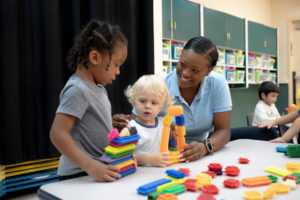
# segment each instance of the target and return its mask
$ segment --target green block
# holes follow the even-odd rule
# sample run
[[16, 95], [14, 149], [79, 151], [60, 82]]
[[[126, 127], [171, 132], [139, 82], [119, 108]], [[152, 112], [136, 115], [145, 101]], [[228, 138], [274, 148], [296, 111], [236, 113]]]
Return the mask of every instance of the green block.
[[177, 151], [178, 150], [177, 147], [169, 147], [169, 150], [172, 151]]
[[114, 155], [107, 152], [105, 152], [105, 155], [111, 158], [117, 158], [128, 154], [132, 154], [134, 151], [134, 150], [131, 150], [117, 154]]
[[269, 177], [270, 179], [273, 183], [277, 182], [278, 179], [279, 178], [273, 175], [267, 175], [268, 179]]
[[292, 173], [291, 175], [295, 176], [297, 179], [297, 183], [299, 183], [300, 181], [300, 173]]
[[161, 194], [162, 193], [163, 194], [167, 193], [171, 193], [175, 195], [179, 194], [187, 190], [186, 189], [184, 186], [185, 185], [179, 184], [178, 185], [174, 185], [166, 188], [162, 190]]
[[156, 191], [154, 192], [153, 192], [149, 194], [148, 195], [148, 200], [156, 200], [157, 198], [161, 193]]
[[300, 145], [288, 145], [286, 150], [286, 154], [291, 157], [300, 157]]

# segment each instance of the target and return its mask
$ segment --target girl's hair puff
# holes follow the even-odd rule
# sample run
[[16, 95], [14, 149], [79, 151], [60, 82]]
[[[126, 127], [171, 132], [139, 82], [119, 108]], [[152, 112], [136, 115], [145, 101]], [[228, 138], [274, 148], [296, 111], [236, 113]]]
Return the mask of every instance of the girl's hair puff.
[[91, 50], [95, 50], [103, 54], [109, 54], [110, 60], [115, 47], [119, 42], [127, 46], [128, 43], [126, 38], [120, 30], [118, 26], [112, 26], [106, 22], [95, 20], [91, 20], [82, 30], [76, 38], [67, 58], [68, 66], [71, 71], [75, 72], [78, 64], [82, 62], [83, 66], [88, 69], [88, 60], [89, 54]]
[[162, 106], [163, 104], [162, 110], [165, 109], [172, 104], [172, 99], [167, 85], [165, 81], [160, 77], [156, 75], [144, 75], [138, 79], [132, 86], [129, 85], [125, 91], [125, 94], [128, 99], [129, 102], [133, 105], [139, 92], [143, 90], [145, 90], [160, 98], [163, 102]]

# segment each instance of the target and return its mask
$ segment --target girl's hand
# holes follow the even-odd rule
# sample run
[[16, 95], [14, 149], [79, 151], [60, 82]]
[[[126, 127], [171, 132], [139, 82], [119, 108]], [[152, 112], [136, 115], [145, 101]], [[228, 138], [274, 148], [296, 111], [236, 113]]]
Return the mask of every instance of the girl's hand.
[[119, 114], [115, 114], [115, 116], [114, 114], [112, 118], [113, 122], [113, 127], [118, 129], [120, 131], [124, 128], [128, 126], [129, 120], [127, 119], [131, 116], [129, 115]]
[[147, 155], [147, 159], [148, 163], [152, 165], [152, 166], [161, 167], [166, 167], [170, 165], [171, 163], [166, 160], [170, 159], [169, 154], [168, 152], [161, 153], [157, 152], [152, 152]]
[[117, 178], [120, 178], [120, 174], [114, 171], [116, 171], [121, 170], [117, 167], [112, 165], [106, 165], [96, 160], [92, 160], [92, 162], [90, 163], [88, 168], [84, 170], [90, 175], [90, 176], [101, 182], [109, 182], [116, 181]]
[[278, 138], [271, 140], [268, 142], [275, 143], [286, 143], [287, 141], [281, 137], [278, 137]]
[[205, 144], [193, 141], [194, 142], [190, 142], [192, 143], [186, 145], [183, 150], [181, 150], [182, 152], [180, 161], [187, 162], [194, 161], [199, 159], [207, 154], [208, 152], [205, 146]]
[[271, 121], [263, 122], [258, 125], [259, 128], [267, 127], [269, 129], [274, 126], [276, 126], [275, 120], [273, 120]]

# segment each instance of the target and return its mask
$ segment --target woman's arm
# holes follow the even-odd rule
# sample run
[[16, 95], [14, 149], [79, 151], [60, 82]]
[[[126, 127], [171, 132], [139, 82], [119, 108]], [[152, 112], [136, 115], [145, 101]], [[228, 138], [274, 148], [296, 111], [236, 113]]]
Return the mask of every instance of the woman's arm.
[[217, 151], [222, 148], [225, 144], [229, 142], [230, 138], [230, 127], [231, 111], [225, 111], [227, 112], [214, 113], [213, 120], [214, 128], [214, 132], [210, 138], [209, 138], [212, 143], [214, 144], [214, 151]]
[[283, 136], [280, 137], [270, 141], [271, 142], [275, 142], [273, 143], [280, 142], [287, 143], [289, 141], [295, 136], [299, 133], [300, 133], [300, 117], [299, 117], [295, 119], [292, 125], [283, 135]]
[[[213, 143], [214, 147], [214, 151], [216, 151], [222, 148], [230, 139], [230, 123], [231, 111], [225, 111], [227, 112], [214, 113], [213, 119], [214, 127], [214, 131], [213, 135], [209, 138], [212, 143]], [[184, 150], [181, 155], [182, 155], [181, 161], [185, 161], [188, 162], [197, 160], [204, 156], [208, 154], [208, 150], [206, 148], [205, 144], [201, 142], [197, 142], [193, 141], [185, 146]]]
[[288, 123], [292, 123], [297, 117], [299, 117], [300, 114], [297, 112], [294, 112], [290, 113], [274, 120], [265, 122], [259, 124], [258, 127], [263, 128], [261, 127], [266, 127], [271, 128], [272, 126], [288, 124]]

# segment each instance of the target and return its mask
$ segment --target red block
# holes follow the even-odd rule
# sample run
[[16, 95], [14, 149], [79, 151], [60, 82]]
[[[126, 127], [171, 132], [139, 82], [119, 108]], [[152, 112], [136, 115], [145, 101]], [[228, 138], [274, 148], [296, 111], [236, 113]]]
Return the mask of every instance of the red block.
[[241, 157], [238, 159], [239, 163], [244, 164], [248, 164], [250, 162], [249, 159]]
[[224, 182], [223, 183], [225, 187], [230, 188], [235, 188], [239, 187], [240, 183], [240, 181], [235, 179], [227, 178], [229, 179], [224, 180]]
[[218, 171], [222, 170], [222, 166], [223, 167], [220, 163], [210, 163], [208, 166], [209, 170], [214, 171]]
[[227, 166], [225, 169], [225, 173], [229, 176], [238, 176], [240, 172], [240, 169], [238, 167], [234, 166]]

